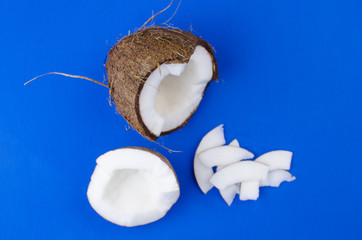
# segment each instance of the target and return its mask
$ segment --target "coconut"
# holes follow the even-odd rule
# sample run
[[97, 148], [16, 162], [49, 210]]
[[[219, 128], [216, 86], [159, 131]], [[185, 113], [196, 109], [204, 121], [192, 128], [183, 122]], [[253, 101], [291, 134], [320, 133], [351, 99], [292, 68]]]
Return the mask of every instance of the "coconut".
[[117, 110], [127, 121], [131, 126], [147, 139], [154, 141], [160, 136], [171, 133], [185, 126], [197, 108], [210, 81], [218, 79], [217, 64], [211, 47], [206, 41], [188, 32], [180, 30], [160, 27], [147, 27], [123, 38], [109, 50], [106, 65], [109, 91]]
[[97, 165], [92, 175], [87, 192], [88, 200], [95, 211], [105, 219], [116, 224], [129, 227], [147, 224], [155, 221], [163, 217], [178, 199], [180, 194], [180, 190], [178, 181], [175, 172], [170, 163], [166, 158], [157, 152], [146, 148], [134, 147], [128, 147], [107, 152], [97, 159]]
[[205, 151], [199, 154], [199, 158], [200, 160], [205, 166], [212, 167], [221, 165], [221, 167], [237, 162], [241, 160], [250, 159], [251, 159], [255, 156], [251, 152], [245, 149], [240, 147], [230, 146], [219, 146]]

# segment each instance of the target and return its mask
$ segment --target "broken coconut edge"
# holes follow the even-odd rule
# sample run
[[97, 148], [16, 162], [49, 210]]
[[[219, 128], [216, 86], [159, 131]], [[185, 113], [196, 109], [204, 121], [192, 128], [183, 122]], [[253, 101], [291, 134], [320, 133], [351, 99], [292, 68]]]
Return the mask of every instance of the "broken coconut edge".
[[[143, 225], [151, 223], [156, 221], [164, 217], [167, 213], [177, 201], [180, 195], [180, 188], [176, 173], [170, 162], [161, 154], [153, 150], [147, 148], [139, 147], [125, 147], [106, 152], [97, 158], [97, 164], [92, 174], [91, 179], [88, 186], [87, 193], [87, 197], [89, 202], [91, 206], [100, 216], [106, 220], [111, 222], [117, 225], [127, 227], [131, 227]], [[112, 216], [111, 217], [107, 216], [107, 211], [103, 211], [105, 209], [100, 207], [98, 202], [96, 201], [103, 200], [100, 198], [104, 196], [104, 192], [95, 191], [99, 186], [94, 187], [96, 181], [97, 180], [93, 179], [96, 172], [97, 168], [104, 170], [103, 165], [101, 168], [98, 161], [106, 156], [112, 152], [121, 151], [123, 150], [138, 150], [150, 154], [149, 156], [154, 156], [163, 163], [167, 165], [168, 169], [172, 170], [172, 175], [178, 188], [175, 191], [176, 195], [165, 209], [163, 213], [159, 214], [156, 218], [152, 218], [148, 217], [147, 221], [144, 221], [137, 224], [133, 224], [125, 223], [115, 220], [113, 212], [108, 211]], [[133, 168], [116, 168], [112, 170], [128, 170]], [[106, 188], [109, 182], [105, 182], [103, 187]], [[107, 174], [110, 174], [106, 169]], [[111, 190], [114, 191], [114, 189]]]

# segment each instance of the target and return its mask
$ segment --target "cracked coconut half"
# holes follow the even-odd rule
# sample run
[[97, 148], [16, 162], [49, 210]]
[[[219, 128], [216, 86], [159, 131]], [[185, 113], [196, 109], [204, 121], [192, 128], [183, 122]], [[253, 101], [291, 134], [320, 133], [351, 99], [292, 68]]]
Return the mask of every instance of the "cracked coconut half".
[[171, 165], [165, 157], [155, 151], [145, 148], [133, 147], [119, 149], [105, 153], [97, 159], [97, 164], [90, 181], [87, 194], [89, 202], [95, 211], [105, 219], [118, 225], [130, 227], [147, 224], [155, 221], [163, 217], [178, 199], [180, 194], [180, 189], [176, 175]]
[[185, 126], [197, 108], [203, 96], [205, 90], [211, 80], [216, 80], [218, 76], [216, 59], [210, 46], [206, 41], [190, 33], [185, 31], [160, 27], [149, 27], [138, 31], [121, 39], [109, 52], [106, 64], [110, 92], [117, 109], [133, 128], [149, 140], [155, 141], [158, 137], [175, 131]]

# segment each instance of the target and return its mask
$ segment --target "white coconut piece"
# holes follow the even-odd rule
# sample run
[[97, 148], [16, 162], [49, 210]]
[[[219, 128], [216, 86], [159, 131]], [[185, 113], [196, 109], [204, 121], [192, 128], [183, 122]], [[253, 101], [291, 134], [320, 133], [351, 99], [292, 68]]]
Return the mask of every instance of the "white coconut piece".
[[260, 186], [264, 186], [279, 187], [281, 183], [286, 181], [289, 182], [293, 181], [297, 178], [293, 176], [292, 175], [292, 174], [285, 170], [272, 170], [274, 171], [269, 171], [268, 175], [266, 179], [260, 181]]
[[107, 220], [119, 225], [128, 227], [146, 224], [162, 218], [177, 200], [180, 194], [179, 185], [175, 174], [169, 162], [161, 155], [151, 150], [142, 148], [123, 148], [105, 153], [97, 159], [97, 165], [91, 178], [87, 194], [90, 204], [97, 213]]
[[228, 205], [229, 206], [231, 205], [237, 193], [238, 194], [239, 192], [240, 184], [234, 184], [230, 185], [221, 190], [219, 188], [219, 191], [221, 195], [224, 200]]
[[239, 199], [244, 201], [247, 200], [257, 200], [259, 196], [259, 181], [251, 181], [247, 182], [244, 182], [240, 184], [239, 197]]
[[232, 184], [243, 182], [254, 181], [259, 181], [265, 179], [267, 175], [269, 167], [263, 164], [253, 161], [241, 161], [230, 165], [217, 172], [211, 177], [210, 182], [219, 189], [223, 189]]
[[205, 195], [213, 186], [209, 181], [212, 176], [213, 176], [214, 172], [212, 168], [206, 166], [199, 161], [198, 156], [199, 153], [211, 148], [223, 145], [227, 142], [225, 142], [224, 134], [223, 123], [212, 130], [203, 137], [196, 151], [194, 159], [194, 174], [197, 182], [200, 188]]
[[200, 45], [195, 47], [194, 53], [191, 56], [188, 63], [180, 64], [163, 64], [153, 71], [147, 79], [140, 94], [139, 100], [140, 114], [144, 123], [149, 131], [155, 136], [160, 136], [162, 132], [167, 132], [176, 129], [184, 123], [192, 114], [201, 101], [205, 88], [213, 76], [213, 66], [212, 57], [208, 51]]
[[200, 153], [198, 157], [203, 164], [209, 167], [213, 167], [219, 165], [227, 165], [246, 159], [250, 159], [254, 157], [254, 154], [247, 150], [239, 147], [229, 146], [218, 146], [220, 147], [215, 147]]
[[274, 151], [268, 152], [262, 155], [255, 160], [257, 162], [262, 163], [268, 166], [270, 171], [279, 169], [288, 170], [290, 169], [293, 152], [282, 150], [276, 150]]
[[237, 139], [232, 140], [229, 144], [229, 146], [238, 147], [240, 147], [240, 145]]
[[[233, 141], [229, 143], [229, 146], [238, 147], [240, 147], [239, 143], [237, 139], [234, 139]], [[218, 171], [225, 167], [229, 165], [230, 164], [221, 165], [223, 164], [219, 165], [221, 164], [217, 165], [216, 171]]]
[[[229, 206], [231, 205], [237, 193], [239, 193], [239, 184], [234, 184], [232, 185], [231, 185], [222, 190], [219, 189], [219, 191], [222, 197]], [[239, 143], [237, 139], [234, 139], [229, 145], [229, 146], [240, 147]], [[227, 166], [228, 165], [219, 165], [218, 167], [217, 165], [216, 171], [220, 171], [223, 168]]]

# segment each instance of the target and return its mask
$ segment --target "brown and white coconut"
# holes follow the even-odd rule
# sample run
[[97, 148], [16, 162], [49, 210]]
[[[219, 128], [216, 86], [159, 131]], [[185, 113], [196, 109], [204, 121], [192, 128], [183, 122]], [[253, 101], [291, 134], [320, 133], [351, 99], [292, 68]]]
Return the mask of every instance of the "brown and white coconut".
[[154, 141], [160, 136], [173, 132], [185, 126], [197, 108], [210, 81], [218, 79], [217, 63], [211, 47], [206, 41], [190, 33], [185, 31], [160, 27], [147, 27], [123, 38], [109, 50], [106, 66], [111, 97], [112, 97], [118, 111], [128, 122], [131, 126], [147, 139]]
[[97, 165], [92, 175], [88, 188], [87, 194], [90, 204], [97, 213], [107, 220], [119, 225], [131, 227], [150, 223], [162, 218], [177, 201], [180, 194], [180, 189], [176, 174], [169, 161], [161, 154], [150, 149], [138, 147], [127, 147], [110, 151], [102, 155], [96, 160]]

